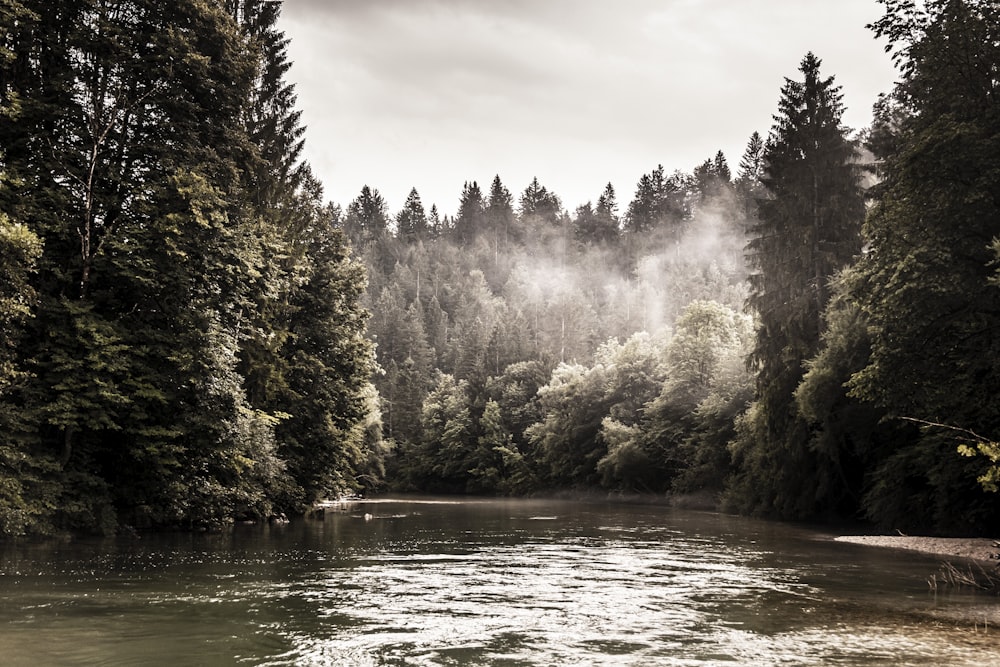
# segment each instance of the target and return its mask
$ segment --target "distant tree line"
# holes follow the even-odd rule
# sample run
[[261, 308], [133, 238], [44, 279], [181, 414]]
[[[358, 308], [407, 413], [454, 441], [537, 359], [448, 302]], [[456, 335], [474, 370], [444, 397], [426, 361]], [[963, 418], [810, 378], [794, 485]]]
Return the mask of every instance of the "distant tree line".
[[734, 178], [721, 152], [686, 174], [657, 168], [641, 177], [622, 212], [613, 187], [568, 214], [558, 197], [535, 179], [515, 198], [497, 176], [485, 193], [476, 182], [465, 183], [454, 218], [425, 210], [416, 189], [394, 217], [376, 189], [366, 187], [342, 214], [342, 223], [369, 269], [370, 334], [382, 373], [376, 377], [390, 455], [388, 481], [397, 488], [436, 492], [524, 494], [566, 489], [669, 493], [712, 492], [728, 510], [794, 519], [862, 518], [899, 530], [986, 532], [1000, 518], [996, 484], [1000, 476], [997, 346], [1000, 128], [996, 72], [1000, 62], [1000, 23], [996, 3], [943, 0], [924, 4], [885, 0], [886, 15], [871, 27], [888, 44], [902, 76], [895, 90], [880, 101], [872, 127], [857, 136], [844, 126], [841, 91], [811, 52], [800, 62], [800, 80], [786, 80], [769, 136], [753, 135]]
[[487, 188], [465, 182], [454, 217], [426, 208], [415, 188], [396, 214], [370, 185], [344, 208], [323, 203], [321, 189], [301, 159], [302, 132], [275, 3], [261, 0], [59, 0], [0, 0], [0, 529], [7, 534], [175, 526], [199, 527], [302, 511], [324, 495], [381, 490], [522, 495], [567, 490], [711, 495], [728, 510], [791, 519], [863, 518], [890, 529], [988, 533], [1000, 518], [1000, 375], [997, 331], [1000, 327], [1000, 8], [985, 0], [880, 0], [887, 11], [871, 28], [888, 43], [901, 80], [877, 105], [873, 125], [857, 136], [844, 126], [841, 91], [811, 52], [784, 86], [769, 135], [753, 134], [734, 175], [721, 151], [687, 173], [658, 167], [640, 177], [627, 205], [611, 185], [572, 212], [536, 178], [515, 196], [497, 175]]

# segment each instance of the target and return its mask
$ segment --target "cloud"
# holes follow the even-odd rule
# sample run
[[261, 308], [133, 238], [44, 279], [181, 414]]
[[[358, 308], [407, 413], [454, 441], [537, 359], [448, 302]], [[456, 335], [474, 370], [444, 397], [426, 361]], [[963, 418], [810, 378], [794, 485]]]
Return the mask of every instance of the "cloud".
[[660, 164], [685, 171], [722, 148], [735, 169], [750, 133], [768, 131], [784, 76], [795, 76], [799, 59], [810, 49], [824, 59], [824, 72], [836, 75], [852, 108], [859, 99], [861, 124], [866, 125], [873, 97], [891, 84], [891, 66], [863, 24], [878, 17], [878, 6], [870, 0], [624, 0], [617, 2], [566, 0], [366, 0], [286, 0], [281, 24], [291, 38], [292, 71], [308, 128], [307, 155], [334, 200], [347, 204], [365, 183], [380, 188], [394, 210], [399, 208], [412, 185], [444, 211], [454, 211], [464, 180], [489, 181], [497, 172], [515, 194], [536, 174], [544, 185], [561, 196], [568, 209], [595, 197], [610, 179], [626, 203], [640, 175]]

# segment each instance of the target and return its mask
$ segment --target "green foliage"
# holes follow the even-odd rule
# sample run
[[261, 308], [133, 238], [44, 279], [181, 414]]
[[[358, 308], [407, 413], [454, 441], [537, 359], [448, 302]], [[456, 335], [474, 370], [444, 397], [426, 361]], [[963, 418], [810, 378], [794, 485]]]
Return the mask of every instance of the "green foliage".
[[370, 344], [364, 340], [363, 269], [348, 259], [348, 250], [301, 156], [303, 131], [287, 81], [286, 39], [276, 27], [280, 5], [249, 0], [103, 3], [7, 1], [0, 6], [0, 161], [0, 315], [3, 334], [0, 343], [0, 523], [7, 534], [65, 530], [111, 532], [121, 521], [140, 527], [164, 525], [215, 526], [240, 518], [263, 518], [302, 508], [319, 496], [359, 488], [358, 474], [377, 486], [384, 454], [368, 380], [373, 368]]
[[989, 441], [975, 443], [975, 447], [965, 444], [959, 445], [958, 450], [961, 455], [968, 457], [984, 456], [989, 459], [991, 465], [986, 471], [976, 479], [986, 491], [995, 493], [999, 490], [998, 483], [1000, 479], [1000, 443]]
[[6, 387], [18, 379], [22, 373], [15, 365], [17, 348], [22, 327], [31, 315], [36, 296], [29, 279], [42, 250], [40, 240], [24, 225], [13, 223], [0, 211], [0, 398], [4, 395]]
[[539, 390], [539, 397], [544, 416], [543, 420], [529, 427], [525, 433], [532, 446], [538, 450], [548, 484], [557, 487], [565, 487], [595, 485], [598, 481], [596, 466], [599, 460], [607, 454], [606, 444], [599, 438], [600, 427], [610, 408], [608, 397], [604, 390], [605, 368], [601, 365], [588, 369], [580, 365], [561, 364], [553, 373], [550, 382]]
[[[547, 470], [547, 478], [553, 485], [566, 487], [596, 485], [603, 478], [609, 481], [618, 479], [623, 461], [619, 459], [628, 452], [621, 437], [613, 438], [636, 421], [640, 410], [657, 392], [662, 381], [660, 362], [661, 351], [648, 334], [636, 334], [623, 344], [611, 341], [602, 345], [595, 355], [595, 363], [591, 368], [564, 364], [557, 367], [547, 385], [539, 389], [538, 393], [544, 419], [525, 430], [529, 441], [538, 450], [540, 462]], [[605, 425], [612, 440], [604, 432]], [[608, 450], [612, 443], [616, 449]]]
[[[993, 240], [1000, 237], [1000, 205], [995, 194], [1000, 168], [1000, 109], [996, 101], [996, 64], [1000, 59], [1000, 10], [994, 2], [956, 2], [940, 0], [925, 3], [885, 2], [886, 14], [872, 26], [878, 36], [885, 38], [903, 75], [891, 98], [881, 106], [876, 133], [881, 183], [864, 229], [871, 248], [860, 261], [854, 291], [871, 335], [871, 359], [850, 378], [851, 395], [873, 404], [890, 415], [941, 424], [954, 424], [988, 436], [1000, 429], [1000, 406], [995, 399], [1000, 391], [996, 329], [1000, 324], [1000, 291], [995, 288]], [[1000, 510], [997, 497], [971, 488], [984, 473], [980, 459], [957, 456], [955, 439], [932, 429], [909, 430], [910, 438], [897, 440], [880, 465], [868, 513], [882, 523], [895, 520], [907, 503], [918, 509], [911, 514], [930, 529], [948, 530], [959, 516], [968, 530], [992, 527]]]
[[[840, 89], [819, 73], [820, 60], [810, 53], [801, 61], [802, 82], [786, 80], [774, 126], [763, 153], [766, 172], [759, 178], [767, 196], [758, 201], [756, 221], [747, 247], [753, 272], [750, 277], [751, 292], [746, 304], [760, 317], [757, 339], [748, 361], [757, 372], [755, 404], [742, 421], [733, 452], [739, 467], [729, 492], [730, 501], [743, 510], [797, 519], [834, 512], [841, 492], [830, 485], [829, 458], [821, 460], [810, 446], [812, 428], [796, 408], [794, 393], [804, 375], [804, 363], [818, 352], [824, 325], [822, 316], [830, 298], [828, 283], [834, 273], [850, 263], [861, 250], [860, 227], [864, 212], [855, 148], [840, 123], [843, 112]], [[753, 173], [755, 156], [749, 154], [745, 170]]]

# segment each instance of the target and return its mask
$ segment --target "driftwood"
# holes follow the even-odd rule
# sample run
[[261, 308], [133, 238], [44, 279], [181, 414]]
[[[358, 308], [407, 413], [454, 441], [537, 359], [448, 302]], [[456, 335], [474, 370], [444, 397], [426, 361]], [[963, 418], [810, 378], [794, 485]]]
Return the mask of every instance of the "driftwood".
[[[1000, 564], [989, 568], [985, 567], [978, 562], [957, 566], [949, 562], [944, 562], [936, 573], [932, 574], [928, 579], [928, 584], [932, 590], [937, 591], [939, 587], [946, 588], [969, 588], [1000, 595]], [[1000, 558], [999, 554], [993, 554], [990, 558]]]

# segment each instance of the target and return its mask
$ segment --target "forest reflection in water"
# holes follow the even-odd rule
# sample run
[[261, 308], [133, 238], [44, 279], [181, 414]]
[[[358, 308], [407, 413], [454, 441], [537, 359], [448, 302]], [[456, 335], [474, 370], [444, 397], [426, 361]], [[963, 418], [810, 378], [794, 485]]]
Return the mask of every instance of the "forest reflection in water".
[[5, 547], [0, 580], [0, 651], [4, 664], [495, 665], [712, 665], [716, 664], [967, 665], [1000, 663], [1000, 602], [967, 592], [932, 593], [925, 582], [939, 561], [925, 556], [833, 542], [827, 534], [792, 525], [656, 506], [546, 500], [499, 500], [403, 498], [347, 503], [312, 518], [280, 526], [240, 526], [218, 534], [177, 534]]

